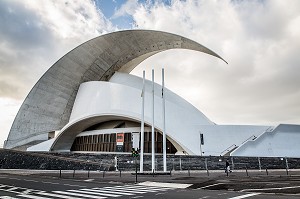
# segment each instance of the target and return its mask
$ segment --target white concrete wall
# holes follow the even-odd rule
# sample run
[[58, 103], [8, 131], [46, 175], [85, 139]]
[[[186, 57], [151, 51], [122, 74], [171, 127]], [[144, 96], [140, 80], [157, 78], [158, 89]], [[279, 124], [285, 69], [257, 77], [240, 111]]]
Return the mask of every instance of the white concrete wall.
[[250, 138], [257, 137], [270, 127], [268, 126], [262, 126], [240, 125], [225, 125], [205, 126], [201, 125], [196, 127], [199, 131], [196, 137], [194, 146], [198, 143], [197, 147], [200, 152], [200, 137], [199, 133], [201, 132], [204, 137], [204, 145], [202, 145], [202, 150], [204, 153], [204, 155], [217, 155], [215, 156], [223, 155], [228, 152], [226, 149], [232, 150], [235, 147], [232, 145], [241, 146], [243, 142]]
[[54, 138], [49, 140], [48, 140], [36, 145], [32, 146], [28, 148], [27, 149], [26, 151], [38, 152], [39, 151], [49, 151], [51, 146], [52, 146], [53, 142], [54, 142]]
[[[127, 86], [119, 83], [95, 81], [81, 84], [74, 104], [69, 123], [64, 129], [84, 118], [92, 117], [96, 115], [100, 116], [103, 115], [104, 117], [108, 115], [122, 116], [139, 121], [141, 117], [141, 89], [137, 88], [138, 86], [142, 87], [142, 79], [128, 74], [116, 73], [114, 79], [115, 82], [118, 77], [121, 79], [126, 77]], [[184, 150], [190, 154], [197, 154], [197, 147], [190, 147], [190, 143], [194, 141], [194, 137], [193, 133], [197, 133], [193, 128], [194, 125], [214, 125], [214, 123], [204, 116], [200, 111], [177, 95], [165, 88], [166, 106], [166, 127], [167, 135], [181, 146]], [[157, 84], [155, 84], [155, 127], [160, 130], [162, 129], [162, 108], [161, 87]], [[146, 81], [145, 102], [145, 121], [147, 124], [151, 124], [152, 118], [152, 110], [151, 81]]]
[[271, 132], [267, 132], [255, 140], [253, 141], [249, 141], [235, 151], [230, 155], [234, 156], [244, 156], [267, 157], [300, 157], [300, 146], [299, 142], [300, 138], [300, 125], [293, 125], [281, 124]]
[[[202, 113], [189, 103], [177, 95], [167, 89], [165, 90], [166, 104], [166, 132], [169, 140], [176, 146], [180, 153], [184, 151], [191, 155], [200, 155], [200, 133], [204, 134], [204, 144], [201, 148], [204, 155], [223, 155], [227, 152], [230, 152], [236, 145], [237, 149], [230, 155], [237, 156], [277, 156], [300, 157], [300, 148], [297, 143], [300, 137], [300, 125], [280, 125], [271, 133], [265, 132], [275, 128], [270, 126], [230, 125], [216, 125], [212, 122]], [[141, 115], [141, 97], [142, 79], [128, 74], [117, 73], [111, 78], [111, 82], [89, 82], [81, 84], [77, 95], [69, 122], [55, 139], [60, 138], [60, 135], [64, 135], [73, 131], [67, 130], [74, 125], [86, 120], [98, 118], [102, 121], [106, 121], [105, 118], [114, 119], [118, 119], [122, 118], [136, 121], [140, 121]], [[162, 131], [162, 109], [161, 88], [157, 83], [155, 86], [155, 128]], [[152, 114], [151, 105], [152, 101], [151, 90], [151, 82], [147, 81], [145, 95], [145, 122], [151, 126]], [[64, 139], [70, 139], [67, 135]], [[59, 143], [64, 143], [62, 139]], [[65, 148], [61, 150], [69, 150]], [[79, 134], [79, 131], [75, 136]]]
[[[205, 155], [219, 155], [225, 150], [233, 144], [240, 145], [252, 135], [258, 136], [270, 126], [216, 125], [212, 122], [202, 113], [192, 105], [185, 100], [169, 90], [165, 88], [166, 106], [166, 124], [167, 136], [176, 142], [178, 150], [187, 152], [189, 154], [195, 154], [200, 155], [200, 142], [199, 133], [204, 133], [205, 144], [201, 147]], [[97, 115], [111, 115], [122, 116], [140, 121], [141, 115], [141, 99], [142, 79], [138, 77], [122, 73], [116, 73], [109, 82], [88, 82], [81, 85], [77, 95], [71, 115], [69, 124], [65, 128], [83, 119]], [[160, 130], [162, 129], [162, 110], [161, 89], [160, 85], [155, 84], [155, 127]], [[152, 119], [151, 100], [151, 82], [146, 80], [145, 105], [145, 122], [151, 124]]]

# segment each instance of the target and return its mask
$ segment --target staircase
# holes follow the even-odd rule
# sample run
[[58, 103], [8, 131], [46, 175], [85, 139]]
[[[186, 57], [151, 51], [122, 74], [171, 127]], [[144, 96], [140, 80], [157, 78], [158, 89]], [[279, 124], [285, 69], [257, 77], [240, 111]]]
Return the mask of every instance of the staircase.
[[222, 151], [220, 156], [230, 156], [230, 153], [236, 149], [237, 148], [239, 147], [235, 144], [234, 144], [230, 146], [223, 151]]

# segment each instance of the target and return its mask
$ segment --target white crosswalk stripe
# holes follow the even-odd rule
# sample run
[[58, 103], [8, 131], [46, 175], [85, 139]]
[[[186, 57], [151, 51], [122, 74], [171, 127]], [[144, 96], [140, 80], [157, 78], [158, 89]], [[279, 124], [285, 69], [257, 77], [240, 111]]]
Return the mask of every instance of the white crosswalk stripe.
[[101, 199], [105, 198], [107, 197], [102, 197], [91, 195], [85, 194], [75, 193], [67, 191], [54, 191], [52, 192], [57, 193], [67, 195], [79, 196], [84, 198], [88, 198]]
[[123, 185], [125, 186], [120, 186], [110, 187], [113, 188], [123, 188], [130, 189], [134, 188], [135, 190], [140, 189], [157, 189], [166, 190], [173, 189], [175, 188], [165, 187], [159, 187], [151, 186], [135, 185]]
[[157, 191], [163, 191], [172, 189], [174, 188], [168, 188], [158, 187], [146, 186], [142, 186], [136, 185], [138, 186], [127, 186], [126, 189], [132, 190], [130, 189], [137, 190], [143, 190], [141, 191], [145, 190], [150, 191], [148, 190], [153, 190], [154, 192]]
[[58, 198], [73, 199], [82, 199], [80, 198], [68, 196], [58, 194], [43, 192], [38, 192], [37, 194], [41, 195], [54, 197]]
[[[131, 191], [146, 192], [146, 193], [149, 192], [159, 192], [154, 190], [149, 189], [145, 189], [131, 188], [125, 188], [126, 191], [129, 190], [127, 191]], [[116, 188], [116, 190], [123, 190], [124, 188]]]
[[21, 197], [35, 199], [49, 199], [46, 197], [37, 196], [29, 194], [25, 194], [23, 195], [18, 195], [18, 197]]
[[[86, 189], [82, 189], [80, 190], [95, 192], [110, 193], [112, 193], [112, 191], [102, 190]], [[131, 193], [126, 193], [118, 191], [119, 190], [114, 190], [114, 194], [115, 193], [119, 195], [128, 195], [126, 196], [135, 195]]]
[[100, 190], [104, 190], [117, 191], [121, 191], [127, 193], [139, 194], [148, 193], [145, 191], [136, 191], [123, 189], [119, 188], [121, 189], [106, 188], [95, 188], [93, 189]]
[[81, 190], [68, 190], [71, 191], [79, 193], [87, 194], [98, 195], [102, 196], [115, 197], [120, 197], [121, 195], [112, 194], [111, 192], [111, 194], [98, 192], [94, 192]]
[[166, 188], [146, 186], [134, 185], [136, 186], [117, 186], [113, 187], [97, 188], [93, 188], [99, 190], [105, 189], [106, 190], [123, 191], [129, 193], [136, 193], [141, 194], [149, 192], [153, 192], [164, 191], [172, 189], [175, 189], [173, 188]]
[[[0, 199], [6, 199], [10, 198], [15, 199], [22, 199], [26, 198], [35, 199], [51, 199], [55, 198], [70, 199], [94, 199], [115, 198], [125, 196], [133, 196], [139, 194], [152, 193], [161, 192], [174, 189], [176, 188], [171, 188], [151, 186], [135, 185], [124, 185], [122, 186], [116, 186], [96, 188], [86, 189], [88, 188], [80, 189], [73, 189], [62, 191], [54, 191], [48, 192], [44, 191], [36, 190], [29, 192], [19, 192], [15, 198], [7, 196], [0, 196]], [[138, 197], [140, 196], [135, 196]]]
[[[30, 192], [38, 191], [39, 190], [30, 189], [26, 188], [18, 187], [7, 185], [0, 184], [0, 190], [2, 191], [14, 193], [19, 194], [26, 194]], [[8, 195], [7, 197], [9, 197]], [[2, 196], [1, 198], [3, 198]]]

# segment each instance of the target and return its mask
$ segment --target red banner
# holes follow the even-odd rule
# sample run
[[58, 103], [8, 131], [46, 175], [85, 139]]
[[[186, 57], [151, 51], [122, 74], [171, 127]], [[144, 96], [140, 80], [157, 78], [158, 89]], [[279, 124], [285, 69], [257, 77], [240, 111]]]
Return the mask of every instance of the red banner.
[[117, 140], [116, 138], [117, 143], [118, 143], [122, 142], [123, 144], [124, 140], [124, 133], [117, 133]]

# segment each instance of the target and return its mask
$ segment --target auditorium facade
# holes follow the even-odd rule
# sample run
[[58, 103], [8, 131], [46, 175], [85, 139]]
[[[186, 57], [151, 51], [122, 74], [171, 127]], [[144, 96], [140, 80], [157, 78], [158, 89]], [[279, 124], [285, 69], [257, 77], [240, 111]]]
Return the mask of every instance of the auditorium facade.
[[[146, 30], [128, 30], [111, 33], [97, 37], [82, 44], [65, 55], [50, 67], [48, 71], [43, 75], [33, 87], [24, 101], [14, 121], [4, 147], [10, 149], [34, 151], [124, 153], [132, 151], [132, 133], [141, 133], [141, 119], [143, 79], [129, 73], [143, 61], [153, 55], [171, 49], [184, 49], [198, 51], [216, 57], [216, 61], [227, 62], [214, 52], [202, 45], [185, 37], [165, 32]], [[167, 154], [204, 155], [214, 155], [282, 157], [300, 157], [300, 126], [295, 124], [280, 124], [276, 126], [238, 125], [218, 125], [205, 116], [202, 112], [184, 99], [165, 87], [164, 91], [165, 103], [165, 131], [167, 139]], [[152, 109], [150, 105], [154, 98], [154, 112], [155, 150], [158, 154], [162, 153], [163, 111], [162, 106], [162, 88], [160, 84], [154, 83], [154, 95], [152, 94], [152, 81], [146, 80], [143, 94], [145, 102], [144, 113], [144, 153], [151, 153], [152, 130]]]

